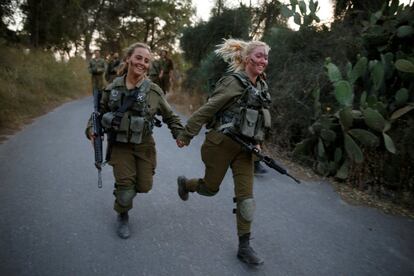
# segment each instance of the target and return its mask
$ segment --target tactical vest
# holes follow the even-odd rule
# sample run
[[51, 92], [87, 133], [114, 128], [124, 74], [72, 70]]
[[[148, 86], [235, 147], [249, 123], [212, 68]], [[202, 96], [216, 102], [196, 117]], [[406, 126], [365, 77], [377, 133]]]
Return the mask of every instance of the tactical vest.
[[91, 73], [94, 75], [102, 75], [104, 73], [105, 69], [105, 62], [104, 60], [100, 58], [101, 59], [92, 59], [90, 62]]
[[239, 73], [230, 74], [237, 78], [245, 88], [243, 94], [232, 102], [232, 104], [217, 114], [217, 122], [215, 129], [221, 131], [227, 128], [231, 128], [235, 132], [244, 137], [255, 141], [260, 142], [264, 140], [266, 134], [271, 126], [271, 119], [269, 109], [271, 101], [268, 91], [268, 87], [265, 81], [260, 80], [260, 89], [254, 87], [246, 77]]
[[[150, 89], [150, 81], [146, 80], [140, 87], [128, 92], [125, 87], [114, 87], [110, 92], [108, 104], [109, 108], [111, 111], [104, 114], [102, 118], [102, 125], [107, 131], [115, 136], [114, 141], [119, 142], [126, 143], [141, 144], [143, 136], [151, 134], [154, 126], [152, 116], [150, 115], [147, 103], [147, 94]], [[125, 112], [120, 112], [120, 111], [125, 103], [125, 101], [132, 101], [129, 107], [127, 107]], [[132, 95], [134, 98], [128, 100]]]

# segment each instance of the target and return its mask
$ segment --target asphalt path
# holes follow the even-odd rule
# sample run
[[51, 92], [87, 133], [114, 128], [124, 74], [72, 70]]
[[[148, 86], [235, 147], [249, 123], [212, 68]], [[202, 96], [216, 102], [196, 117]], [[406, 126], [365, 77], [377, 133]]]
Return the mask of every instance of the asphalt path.
[[125, 241], [116, 236], [116, 215], [113, 209], [113, 179], [111, 167], [107, 166], [103, 169], [103, 189], [97, 189], [97, 172], [93, 164], [93, 153], [91, 145], [83, 133], [87, 118], [92, 110], [92, 98], [87, 98], [66, 104], [39, 118], [0, 145], [0, 275], [255, 275], [414, 275], [414, 220], [386, 214], [372, 208], [346, 204], [327, 182], [305, 182], [299, 185], [273, 171], [262, 177], [256, 177], [254, 190], [257, 206], [252, 232], [252, 245], [265, 261], [261, 267], [249, 267], [236, 259], [237, 243], [235, 219], [232, 210], [233, 184], [230, 171], [226, 176], [218, 194], [210, 199], [193, 193], [186, 203], [177, 197], [176, 176], [183, 175], [194, 177], [203, 176], [204, 169], [200, 157], [200, 147], [204, 138], [204, 132], [195, 138], [189, 147], [182, 149], [177, 148], [166, 125], [154, 131], [158, 162], [152, 192], [138, 195], [134, 201], [134, 208], [130, 213], [131, 237]]

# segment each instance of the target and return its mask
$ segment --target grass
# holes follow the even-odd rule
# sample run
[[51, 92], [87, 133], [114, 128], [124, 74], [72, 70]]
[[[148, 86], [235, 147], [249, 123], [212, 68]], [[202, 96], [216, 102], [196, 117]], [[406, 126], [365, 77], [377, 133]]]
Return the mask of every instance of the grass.
[[90, 78], [87, 69], [87, 64], [85, 60], [79, 57], [73, 58], [66, 62], [60, 62], [56, 60], [52, 53], [23, 48], [0, 45], [0, 63], [2, 66], [0, 69], [0, 136], [8, 135], [19, 129], [33, 118], [41, 115], [49, 111], [53, 108], [65, 102], [88, 95], [90, 90]]

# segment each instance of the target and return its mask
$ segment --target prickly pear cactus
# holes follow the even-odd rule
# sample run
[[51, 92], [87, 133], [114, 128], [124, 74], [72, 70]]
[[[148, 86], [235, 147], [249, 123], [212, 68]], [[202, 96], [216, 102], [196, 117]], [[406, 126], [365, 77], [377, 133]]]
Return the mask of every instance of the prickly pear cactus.
[[[314, 103], [315, 122], [309, 128], [311, 135], [298, 144], [294, 152], [295, 156], [306, 155], [314, 160], [314, 167], [317, 172], [323, 175], [331, 175], [341, 179], [347, 179], [356, 168], [355, 164], [366, 166], [365, 162], [379, 162], [371, 156], [390, 156], [394, 155], [393, 159], [411, 158], [407, 148], [395, 143], [394, 133], [398, 134], [398, 141], [408, 140], [406, 133], [412, 126], [405, 130], [399, 128], [414, 123], [414, 49], [406, 43], [414, 40], [414, 9], [399, 4], [396, 0], [385, 6], [382, 10], [372, 14], [369, 22], [365, 22], [365, 31], [362, 36], [366, 50], [364, 54], [360, 54], [354, 64], [349, 62], [345, 70], [341, 70], [330, 58], [326, 59], [325, 65], [326, 73], [332, 85], [332, 94], [336, 102], [331, 104], [331, 110], [327, 112], [321, 108], [320, 98], [327, 96], [321, 94], [319, 88], [315, 88], [313, 95]], [[299, 11], [303, 14], [306, 9], [297, 1], [291, 1], [292, 13], [297, 14], [295, 8], [299, 5]], [[364, 152], [370, 152], [368, 161], [364, 157]]]

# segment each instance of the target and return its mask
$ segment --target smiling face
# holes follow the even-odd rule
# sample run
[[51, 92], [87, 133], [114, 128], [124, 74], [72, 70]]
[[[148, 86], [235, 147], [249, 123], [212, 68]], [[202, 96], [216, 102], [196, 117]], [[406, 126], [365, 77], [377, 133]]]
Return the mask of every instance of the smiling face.
[[146, 74], [150, 66], [151, 59], [151, 55], [148, 49], [141, 47], [137, 47], [127, 59], [128, 67], [128, 74], [132, 74], [136, 77], [140, 77]]
[[248, 74], [253, 76], [256, 77], [263, 73], [265, 70], [268, 64], [268, 52], [265, 46], [257, 46], [257, 47], [253, 49], [251, 53], [246, 57], [245, 64], [245, 69]]

